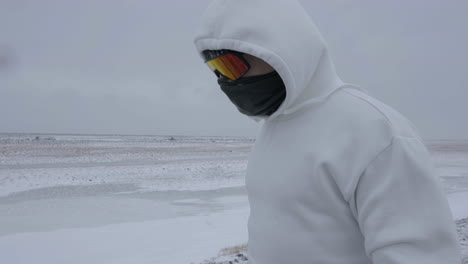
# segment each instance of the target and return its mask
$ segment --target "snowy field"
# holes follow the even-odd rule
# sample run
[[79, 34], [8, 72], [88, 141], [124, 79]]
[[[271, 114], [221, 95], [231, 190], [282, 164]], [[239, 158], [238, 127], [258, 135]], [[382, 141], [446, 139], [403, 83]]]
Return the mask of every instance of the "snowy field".
[[[249, 210], [244, 183], [247, 157], [253, 143], [253, 139], [224, 137], [112, 136], [0, 134], [0, 253], [1, 263], [15, 264], [38, 263], [78, 263], [181, 264], [200, 263], [217, 255], [224, 248], [245, 244], [247, 240], [246, 226]], [[448, 198], [454, 217], [458, 224], [464, 254], [468, 255], [468, 219], [468, 185], [468, 142], [427, 142]], [[226, 257], [215, 258], [220, 261]]]

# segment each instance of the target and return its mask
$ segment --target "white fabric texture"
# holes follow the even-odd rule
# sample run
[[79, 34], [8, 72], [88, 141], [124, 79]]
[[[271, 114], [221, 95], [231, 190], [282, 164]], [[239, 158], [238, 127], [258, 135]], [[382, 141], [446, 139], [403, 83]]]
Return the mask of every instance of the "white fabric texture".
[[231, 49], [257, 56], [272, 65], [285, 82], [287, 95], [282, 105], [269, 117], [253, 117], [263, 122], [248, 160], [246, 184], [250, 204], [248, 254], [250, 264], [368, 264], [460, 264], [461, 256], [452, 215], [440, 182], [427, 150], [414, 125], [400, 113], [369, 95], [368, 91], [344, 82], [337, 76], [325, 42], [309, 16], [296, 0], [215, 0], [208, 6], [194, 41], [198, 52], [208, 49]]

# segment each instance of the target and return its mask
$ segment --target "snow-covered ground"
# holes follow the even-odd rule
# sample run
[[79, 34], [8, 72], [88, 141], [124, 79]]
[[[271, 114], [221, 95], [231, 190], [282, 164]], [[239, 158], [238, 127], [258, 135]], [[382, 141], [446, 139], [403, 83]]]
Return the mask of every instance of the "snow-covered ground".
[[[200, 263], [218, 255], [221, 249], [245, 244], [247, 240], [246, 226], [249, 209], [244, 183], [244, 175], [247, 157], [253, 143], [253, 139], [222, 137], [112, 136], [0, 134], [0, 253], [1, 263], [17, 264], [30, 263], [124, 263], [181, 264]], [[468, 142], [428, 142], [430, 149], [460, 231], [460, 238], [464, 253], [468, 256], [468, 242], [463, 244], [462, 238], [468, 239], [468, 210]], [[221, 253], [228, 256], [211, 259], [217, 261], [235, 258], [235, 254], [244, 252], [245, 247], [236, 250], [228, 249]], [[242, 262], [243, 254], [236, 257]]]

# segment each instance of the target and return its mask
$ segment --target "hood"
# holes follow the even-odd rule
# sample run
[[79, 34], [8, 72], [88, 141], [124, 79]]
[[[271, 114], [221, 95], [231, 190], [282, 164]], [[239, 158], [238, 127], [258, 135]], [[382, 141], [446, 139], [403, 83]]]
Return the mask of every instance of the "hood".
[[272, 120], [283, 116], [288, 116], [311, 105], [324, 100], [332, 93], [345, 85], [337, 75], [329, 55], [326, 44], [314, 23], [298, 1], [294, 0], [215, 0], [210, 3], [203, 16], [200, 28], [196, 34], [194, 41], [197, 50], [202, 58], [202, 50], [232, 49], [258, 57], [270, 64], [280, 75], [286, 86], [286, 98], [280, 107], [270, 116], [250, 117], [257, 121], [264, 119]]

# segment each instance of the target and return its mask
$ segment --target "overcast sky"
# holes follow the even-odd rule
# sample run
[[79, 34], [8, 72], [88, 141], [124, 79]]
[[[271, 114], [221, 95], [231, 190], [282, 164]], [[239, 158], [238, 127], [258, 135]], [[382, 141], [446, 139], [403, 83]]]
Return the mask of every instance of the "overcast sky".
[[[193, 37], [203, 11], [210, 1], [206, 0], [187, 1], [161, 0], [0, 0], [0, 132], [184, 135], [212, 135], [255, 136], [260, 125], [238, 112], [218, 87], [215, 78], [197, 55], [193, 43]], [[318, 26], [328, 43], [339, 74], [344, 81], [357, 84], [367, 89], [375, 97], [398, 110], [415, 124], [425, 139], [468, 139], [468, 0], [353, 0], [303, 0], [303, 4]]]

